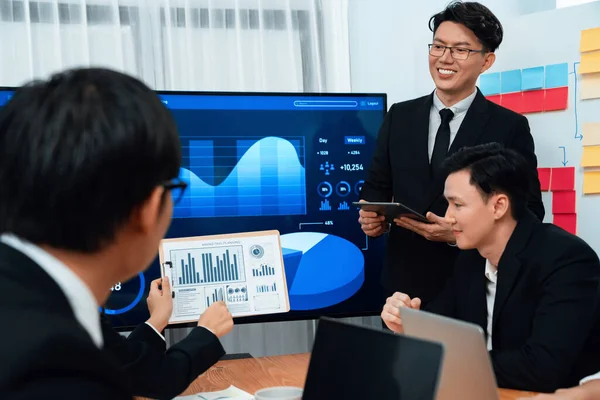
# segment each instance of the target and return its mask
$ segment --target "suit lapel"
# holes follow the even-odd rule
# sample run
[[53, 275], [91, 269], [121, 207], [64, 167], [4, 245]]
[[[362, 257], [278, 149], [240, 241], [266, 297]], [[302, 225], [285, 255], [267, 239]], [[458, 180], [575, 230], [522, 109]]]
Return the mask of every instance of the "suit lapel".
[[462, 122], [456, 136], [449, 149], [448, 156], [454, 153], [464, 146], [472, 146], [479, 143], [479, 139], [484, 130], [484, 128], [491, 116], [488, 111], [488, 101], [477, 88], [477, 93]]
[[408, 148], [414, 153], [414, 167], [413, 172], [415, 176], [413, 179], [417, 182], [422, 183], [424, 189], [423, 193], [425, 193], [431, 185], [432, 179], [430, 171], [430, 167], [428, 149], [429, 127], [430, 121], [430, 112], [433, 102], [433, 93], [425, 98], [419, 105], [413, 117], [413, 127], [414, 131], [407, 139]]
[[494, 329], [500, 314], [509, 296], [519, 277], [522, 264], [518, 257], [518, 255], [526, 246], [530, 236], [537, 223], [539, 223], [534, 215], [528, 210], [526, 214], [519, 222], [508, 242], [505, 250], [500, 259], [498, 267], [498, 275], [496, 293], [493, 312], [492, 329]]
[[[451, 145], [448, 152], [448, 157], [463, 147], [469, 146], [473, 146], [479, 143], [479, 139], [483, 132], [486, 124], [491, 116], [488, 111], [488, 101], [477, 88], [477, 93], [462, 122], [456, 136]], [[445, 174], [441, 174], [438, 178], [432, 181], [429, 192], [426, 198], [425, 210], [429, 209], [434, 201], [436, 201], [443, 189], [445, 181]]]
[[480, 325], [485, 332], [487, 332], [487, 305], [485, 301], [486, 297], [485, 259], [475, 250], [472, 250], [471, 259], [468, 264], [473, 266], [470, 271], [471, 276], [469, 280], [469, 285], [467, 291], [467, 306], [463, 309], [468, 310], [470, 315], [465, 315], [463, 319]]

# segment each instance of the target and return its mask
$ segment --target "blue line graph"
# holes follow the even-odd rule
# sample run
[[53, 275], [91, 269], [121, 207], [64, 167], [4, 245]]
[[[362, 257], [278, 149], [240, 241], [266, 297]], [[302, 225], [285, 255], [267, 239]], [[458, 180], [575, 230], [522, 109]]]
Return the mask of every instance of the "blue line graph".
[[[257, 139], [241, 138], [227, 138], [227, 146], [215, 144], [218, 139], [202, 138], [190, 138], [188, 142], [188, 156], [183, 159], [188, 168], [181, 168], [180, 179], [188, 183], [188, 188], [179, 203], [175, 205], [173, 218], [253, 216], [296, 215], [306, 214], [306, 189], [305, 168], [302, 162], [304, 158], [304, 138], [286, 139], [275, 137]], [[218, 156], [224, 148], [230, 152], [230, 156]], [[222, 160], [229, 161], [229, 165], [219, 165]]]

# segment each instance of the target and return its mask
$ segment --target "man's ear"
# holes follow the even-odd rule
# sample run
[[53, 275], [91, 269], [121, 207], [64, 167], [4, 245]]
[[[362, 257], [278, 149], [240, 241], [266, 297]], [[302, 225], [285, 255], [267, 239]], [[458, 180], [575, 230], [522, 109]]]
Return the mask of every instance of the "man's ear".
[[491, 68], [494, 63], [496, 58], [495, 53], [491, 52], [486, 54], [480, 73], [481, 74], [488, 70], [490, 68]]
[[508, 196], [504, 194], [495, 194], [492, 199], [494, 208], [494, 216], [496, 220], [500, 219], [510, 211], [510, 202]]
[[137, 231], [146, 234], [154, 230], [159, 221], [164, 204], [165, 189], [161, 186], [157, 186], [151, 193], [149, 197], [135, 210], [132, 216], [132, 227]]

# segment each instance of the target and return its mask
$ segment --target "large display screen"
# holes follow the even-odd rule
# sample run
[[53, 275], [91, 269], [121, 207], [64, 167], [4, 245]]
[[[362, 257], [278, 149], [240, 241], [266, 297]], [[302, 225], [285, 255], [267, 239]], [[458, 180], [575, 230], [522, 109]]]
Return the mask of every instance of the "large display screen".
[[[368, 239], [357, 222], [358, 214], [352, 203], [358, 199], [375, 146], [376, 137], [386, 110], [386, 94], [321, 94], [281, 93], [273, 94], [235, 93], [157, 92], [174, 117], [180, 134], [183, 159], [180, 177], [189, 184], [184, 196], [174, 209], [173, 218], [167, 237], [185, 237], [277, 229], [280, 233], [291, 312], [237, 319], [235, 323], [275, 321], [316, 318], [320, 316], [353, 316], [379, 313], [384, 300], [380, 279], [384, 253], [384, 241]], [[158, 257], [148, 270], [128, 282], [116, 283], [103, 310], [116, 328], [127, 328], [144, 322], [148, 317], [146, 299], [150, 281], [160, 276]], [[195, 277], [199, 271], [190, 274], [189, 265], [180, 265], [182, 276]], [[10, 98], [10, 91], [0, 91], [0, 106]], [[192, 284], [181, 280], [173, 285]], [[236, 300], [225, 295], [225, 302]]]

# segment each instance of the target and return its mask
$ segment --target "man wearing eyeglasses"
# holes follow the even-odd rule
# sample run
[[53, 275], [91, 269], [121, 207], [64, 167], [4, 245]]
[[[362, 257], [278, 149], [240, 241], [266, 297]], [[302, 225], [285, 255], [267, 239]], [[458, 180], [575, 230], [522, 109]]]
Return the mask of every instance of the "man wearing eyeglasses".
[[501, 23], [489, 9], [476, 2], [453, 2], [446, 9], [430, 18], [429, 25], [434, 37], [429, 47], [429, 69], [436, 88], [432, 93], [426, 96], [392, 105], [379, 131], [376, 148], [360, 198], [366, 201], [398, 201], [427, 216], [430, 223], [424, 223], [405, 217], [397, 219], [389, 227], [382, 216], [363, 210], [359, 211], [359, 222], [363, 231], [369, 236], [377, 237], [389, 231], [386, 259], [382, 281], [387, 294], [397, 291], [420, 297], [425, 305], [440, 292], [451, 273], [458, 252], [450, 226], [444, 217], [448, 205], [443, 195], [445, 172], [441, 166], [444, 159], [462, 147], [492, 142], [498, 142], [521, 153], [528, 162], [529, 169], [522, 172], [530, 175], [532, 181], [529, 208], [541, 221], [544, 217], [534, 144], [527, 119], [521, 115], [488, 101], [475, 85], [478, 77], [492, 66], [496, 58], [495, 51], [502, 42], [503, 30]]
[[[102, 329], [98, 308], [104, 304], [114, 283], [126, 281], [147, 268], [156, 256], [158, 247], [171, 222], [174, 198], [186, 185], [177, 179], [181, 166], [181, 147], [175, 122], [156, 94], [141, 81], [118, 72], [100, 68], [90, 68], [67, 71], [18, 89], [8, 103], [0, 109], [0, 290], [0, 313], [5, 324], [0, 331], [0, 391], [2, 399], [130, 399], [136, 390], [153, 389], [147, 382], [145, 388], [130, 375], [122, 359], [111, 354], [110, 340]], [[181, 359], [178, 380], [188, 382], [206, 367], [197, 355], [204, 342], [188, 340], [185, 353], [180, 346], [168, 354]], [[224, 330], [211, 323], [203, 323], [218, 335], [230, 327], [230, 321], [226, 321]], [[214, 334], [197, 328], [192, 338], [210, 337]], [[160, 363], [147, 362], [146, 368], [155, 372]], [[216, 337], [211, 339], [216, 353], [222, 350]], [[158, 360], [161, 353], [156, 350], [151, 352]], [[136, 378], [152, 379], [149, 373]]]

